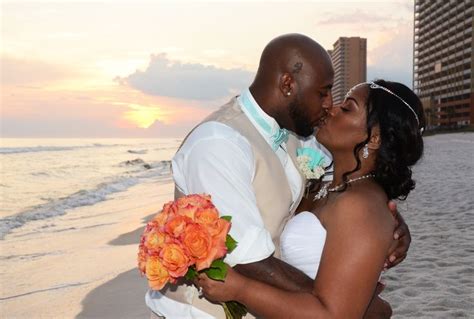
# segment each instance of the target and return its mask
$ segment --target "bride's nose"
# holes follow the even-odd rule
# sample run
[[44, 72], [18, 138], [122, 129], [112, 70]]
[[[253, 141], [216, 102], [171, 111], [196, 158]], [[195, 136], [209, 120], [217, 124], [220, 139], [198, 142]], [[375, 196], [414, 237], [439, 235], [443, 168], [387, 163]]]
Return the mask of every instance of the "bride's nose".
[[336, 115], [340, 108], [335, 106], [333, 106], [327, 109], [326, 110], [327, 114], [332, 117]]

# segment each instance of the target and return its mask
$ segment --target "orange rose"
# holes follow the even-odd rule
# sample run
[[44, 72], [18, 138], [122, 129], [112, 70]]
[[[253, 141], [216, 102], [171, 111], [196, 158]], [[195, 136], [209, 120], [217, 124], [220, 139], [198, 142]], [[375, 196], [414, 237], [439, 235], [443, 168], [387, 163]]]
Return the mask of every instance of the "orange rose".
[[196, 269], [199, 271], [203, 269], [208, 268], [214, 259], [215, 254], [212, 253], [212, 239], [209, 233], [206, 228], [198, 224], [191, 224], [186, 227], [186, 229], [182, 239], [182, 242], [189, 254], [196, 262]]
[[163, 205], [163, 209], [159, 213], [155, 215], [154, 219], [152, 220], [160, 226], [164, 226], [169, 219], [177, 213], [177, 208], [176, 203], [173, 201], [167, 203]]
[[226, 238], [228, 233], [231, 226], [230, 222], [226, 220], [222, 219], [218, 219], [216, 222], [206, 227], [210, 234], [212, 239], [210, 252], [209, 250], [208, 255], [205, 259], [200, 260], [201, 267], [206, 268], [210, 267], [212, 261], [223, 257], [227, 254]]
[[214, 207], [214, 206], [211, 201], [211, 196], [209, 195], [201, 194], [203, 195], [194, 194], [192, 195], [188, 195], [180, 198], [176, 200], [176, 204], [178, 208], [183, 208], [189, 206], [190, 206], [198, 208], [205, 208]]
[[168, 221], [165, 226], [165, 231], [172, 236], [176, 238], [178, 238], [184, 231], [188, 223], [192, 222], [193, 221], [189, 218], [190, 217], [177, 215], [170, 219]]
[[162, 226], [164, 226], [169, 218], [170, 214], [169, 212], [162, 211], [156, 215], [152, 221], [153, 222], [159, 227]]
[[198, 271], [205, 269], [210, 267], [213, 261], [219, 258], [218, 256], [218, 252], [222, 251], [222, 247], [212, 246], [214, 244], [211, 242], [210, 250], [208, 252], [207, 256], [204, 258], [198, 259], [195, 264]]
[[177, 211], [177, 206], [175, 201], [173, 201], [166, 203], [163, 207], [162, 212], [166, 213], [170, 215], [175, 215]]
[[226, 241], [227, 235], [229, 232], [231, 225], [231, 223], [226, 220], [222, 219], [218, 219], [215, 224], [215, 227], [210, 231], [213, 239], [213, 246], [216, 250], [216, 254], [215, 259], [220, 258], [224, 256], [227, 252]]
[[169, 242], [168, 236], [164, 233], [156, 229], [153, 229], [155, 230], [150, 232], [146, 235], [144, 244], [147, 249], [156, 251], [163, 248], [165, 243]]
[[228, 234], [231, 227], [231, 223], [228, 221], [224, 219], [218, 219], [214, 225], [215, 225], [212, 230], [211, 234], [214, 238], [218, 238], [224, 242], [226, 241], [227, 234]]
[[195, 215], [195, 221], [200, 224], [203, 225], [211, 225], [215, 223], [219, 218], [219, 214], [217, 210], [213, 207], [211, 208], [201, 209], [197, 210], [196, 214]]
[[151, 221], [149, 222], [148, 222], [141, 236], [140, 241], [140, 246], [145, 245], [147, 235], [151, 233], [152, 232], [156, 231], [158, 226], [156, 222], [152, 221]]
[[159, 228], [160, 226], [156, 220], [157, 219], [152, 219], [154, 220], [149, 221], [146, 226], [144, 230], [144, 235], [154, 230], [155, 229]]
[[147, 254], [145, 253], [145, 249], [143, 245], [141, 245], [140, 244], [139, 251], [137, 258], [138, 263], [138, 267], [142, 275], [145, 274], [146, 270]]
[[178, 215], [185, 216], [191, 219], [192, 220], [194, 220], [196, 212], [197, 212], [199, 208], [191, 205], [186, 205], [188, 206], [179, 207], [177, 213]]
[[160, 256], [163, 264], [167, 269], [170, 275], [175, 278], [184, 276], [187, 272], [190, 261], [188, 257], [181, 246], [177, 244], [170, 243], [164, 246], [160, 253]]
[[206, 229], [208, 230], [212, 237], [217, 237], [221, 238], [225, 243], [226, 237], [227, 235], [231, 226], [231, 223], [224, 219], [220, 218], [214, 222], [210, 224], [205, 225]]
[[148, 281], [149, 279], [149, 284], [150, 288], [154, 290], [158, 290], [162, 289], [169, 279], [169, 274], [167, 270], [161, 262], [159, 258], [155, 256], [156, 257], [149, 257], [146, 263], [146, 274]]

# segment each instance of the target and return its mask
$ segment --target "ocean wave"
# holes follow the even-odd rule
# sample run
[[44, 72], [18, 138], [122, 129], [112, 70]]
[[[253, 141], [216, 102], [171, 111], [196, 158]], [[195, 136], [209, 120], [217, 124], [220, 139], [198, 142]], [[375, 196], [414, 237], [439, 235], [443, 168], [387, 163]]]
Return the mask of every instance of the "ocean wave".
[[[53, 152], [72, 151], [80, 149], [95, 148], [120, 147], [134, 146], [136, 145], [118, 144], [106, 144], [94, 143], [90, 145], [64, 146], [46, 146], [24, 147], [0, 147], [0, 154], [6, 155], [13, 154], [31, 153], [40, 152]], [[126, 152], [133, 154], [147, 154], [149, 149], [130, 149]], [[170, 149], [175, 150], [176, 148], [174, 145], [169, 147], [162, 147], [154, 148], [155, 151], [166, 150]]]
[[[144, 161], [144, 160], [140, 158], [136, 158], [132, 160], [128, 160], [120, 163], [119, 166], [130, 166], [141, 167], [147, 169], [151, 169], [155, 167], [155, 169], [157, 164], [154, 164], [155, 166]], [[158, 162], [158, 164], [159, 166], [166, 165], [170, 166], [171, 165], [171, 161], [160, 161], [162, 162]]]
[[51, 175], [47, 172], [40, 171], [42, 172], [32, 172], [31, 174], [32, 176], [41, 177], [46, 177]]
[[129, 153], [134, 154], [145, 154], [149, 151], [146, 149], [144, 149], [134, 150], [131, 149], [126, 151]]
[[124, 191], [133, 186], [147, 180], [158, 180], [170, 178], [171, 174], [170, 169], [170, 161], [160, 161], [155, 163], [150, 164], [150, 169], [125, 176], [111, 177], [108, 181], [98, 184], [95, 188], [86, 190], [81, 190], [66, 197], [55, 199], [51, 199], [47, 203], [33, 207], [23, 212], [0, 219], [0, 239], [4, 239], [5, 235], [9, 233], [12, 229], [17, 228], [31, 221], [46, 219], [66, 214], [68, 210], [84, 206], [90, 206], [103, 201], [107, 200], [109, 195], [115, 193]]
[[148, 169], [151, 168], [150, 164], [146, 163], [143, 159], [139, 158], [135, 158], [137, 159], [129, 160], [120, 163], [119, 165], [122, 166], [134, 166], [139, 165], [144, 167]]
[[11, 154], [27, 153], [38, 152], [53, 152], [70, 151], [80, 149], [91, 148], [114, 147], [129, 146], [122, 144], [105, 144], [93, 143], [95, 144], [88, 145], [66, 146], [46, 146], [24, 147], [0, 147], [0, 154], [6, 154], [4, 155]]

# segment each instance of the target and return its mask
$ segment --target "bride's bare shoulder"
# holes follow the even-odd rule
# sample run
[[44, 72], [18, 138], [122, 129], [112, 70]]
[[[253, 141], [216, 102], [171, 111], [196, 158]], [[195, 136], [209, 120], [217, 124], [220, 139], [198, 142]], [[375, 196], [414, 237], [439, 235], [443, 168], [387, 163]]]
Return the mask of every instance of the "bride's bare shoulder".
[[392, 234], [395, 223], [394, 219], [388, 208], [388, 200], [386, 195], [380, 187], [371, 183], [367, 183], [360, 187], [351, 188], [340, 194], [331, 209], [331, 214], [336, 221], [344, 223], [349, 223], [354, 226], [358, 225], [370, 228], [378, 228], [382, 227], [382, 230], [386, 231], [390, 230], [390, 234]]

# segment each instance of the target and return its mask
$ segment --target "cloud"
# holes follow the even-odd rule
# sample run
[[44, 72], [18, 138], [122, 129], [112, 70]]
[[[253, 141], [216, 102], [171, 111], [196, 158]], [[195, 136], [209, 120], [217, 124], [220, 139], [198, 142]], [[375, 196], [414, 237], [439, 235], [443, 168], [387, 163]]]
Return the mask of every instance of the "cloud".
[[337, 14], [331, 13], [326, 13], [325, 15], [330, 17], [328, 18], [318, 20], [318, 24], [331, 25], [338, 25], [345, 24], [343, 25], [352, 24], [358, 25], [365, 24], [378, 24], [382, 22], [386, 23], [388, 21], [394, 19], [383, 15], [365, 12], [357, 9], [354, 12]]
[[148, 66], [145, 71], [137, 71], [124, 78], [116, 78], [120, 83], [124, 84], [150, 95], [171, 97], [183, 99], [200, 100], [213, 100], [225, 97], [230, 97], [249, 85], [254, 73], [241, 69], [224, 69], [213, 66], [208, 66], [196, 63], [184, 63], [177, 61], [172, 61], [167, 58], [166, 54], [158, 54], [152, 55]]
[[1, 81], [2, 85], [36, 85], [59, 81], [68, 78], [76, 76], [76, 72], [65, 67], [41, 61], [24, 59], [7, 56], [1, 56], [0, 60], [0, 64], [2, 68], [1, 75]]
[[388, 67], [369, 66], [367, 72], [367, 80], [371, 81], [377, 79], [381, 79], [393, 81], [402, 83], [406, 85], [407, 87], [412, 88], [412, 74], [411, 70], [406, 69], [400, 69]]
[[335, 27], [339, 29], [342, 27], [346, 28], [350, 26], [352, 29], [349, 31], [360, 30], [369, 30], [373, 32], [390, 29], [395, 25], [407, 20], [407, 15], [412, 20], [413, 10], [413, 3], [409, 0], [403, 0], [399, 1], [392, 1], [389, 3], [370, 1], [366, 1], [364, 7], [360, 2], [355, 6], [348, 6], [345, 2], [336, 3], [334, 8], [319, 15], [321, 18], [316, 20], [319, 27], [328, 26]]
[[412, 25], [401, 24], [388, 35], [388, 40], [384, 43], [373, 49], [368, 52], [370, 58], [370, 62], [367, 68], [367, 77], [369, 81], [375, 78], [382, 78], [403, 83], [409, 87], [412, 87], [413, 61], [413, 49], [412, 44], [413, 34]]

